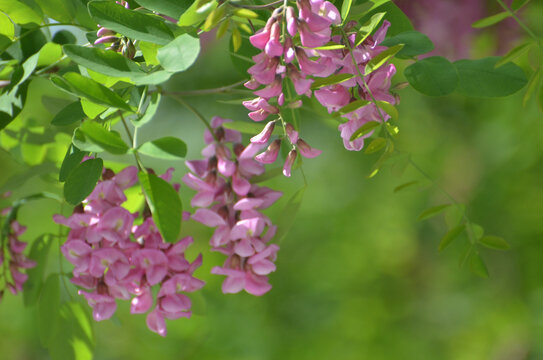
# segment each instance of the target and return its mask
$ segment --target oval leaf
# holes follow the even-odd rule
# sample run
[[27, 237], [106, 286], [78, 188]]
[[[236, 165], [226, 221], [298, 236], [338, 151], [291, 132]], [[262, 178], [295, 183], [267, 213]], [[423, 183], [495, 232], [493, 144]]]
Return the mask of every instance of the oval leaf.
[[399, 44], [404, 44], [404, 46], [395, 56], [402, 59], [411, 58], [418, 55], [428, 53], [434, 49], [434, 45], [430, 39], [426, 35], [421, 33], [417, 31], [407, 31], [386, 39], [380, 44], [388, 47]]
[[455, 227], [449, 230], [443, 237], [440, 242], [438, 249], [440, 251], [444, 250], [449, 245], [463, 232], [465, 228], [464, 224]]
[[64, 45], [63, 48], [64, 53], [74, 62], [82, 66], [105, 75], [116, 77], [126, 77], [142, 75], [145, 74], [135, 62], [130, 60], [118, 53], [113, 51], [108, 51], [94, 47], [87, 47], [75, 45]]
[[163, 20], [151, 15], [147, 15], [136, 11], [127, 9], [113, 2], [107, 1], [92, 1], [88, 3], [89, 13], [94, 20], [102, 26], [115, 31], [130, 38], [164, 45], [170, 42], [174, 37], [172, 33]]
[[495, 66], [500, 59], [499, 57], [489, 57], [478, 60], [461, 60], [453, 63], [458, 72], [459, 80], [457, 91], [463, 95], [477, 97], [500, 97], [510, 95], [522, 89], [527, 84], [527, 79], [522, 69], [513, 63], [509, 63], [497, 68]]
[[138, 0], [138, 3], [142, 6], [146, 8], [168, 16], [175, 19], [179, 19], [182, 14], [187, 10], [191, 3], [190, 1], [176, 0]]
[[487, 235], [479, 239], [479, 243], [489, 248], [499, 250], [508, 250], [510, 247], [508, 243], [502, 238], [500, 237]]
[[483, 260], [478, 253], [474, 252], [473, 252], [471, 256], [470, 267], [471, 271], [475, 274], [483, 278], [488, 278], [489, 276], [488, 270]]
[[129, 146], [123, 141], [118, 133], [107, 130], [99, 124], [95, 122], [91, 121], [85, 121], [80, 128], [80, 131], [84, 134], [86, 139], [102, 148], [103, 150], [113, 154], [121, 155], [126, 153], [129, 149]]
[[96, 159], [89, 159], [80, 164], [71, 172], [66, 180], [64, 187], [64, 196], [67, 202], [73, 205], [77, 205], [87, 197], [94, 189], [102, 173], [103, 165], [102, 159], [98, 158]]
[[405, 69], [404, 73], [410, 85], [418, 91], [429, 96], [442, 96], [452, 93], [456, 88], [458, 84], [458, 75], [454, 66], [445, 58], [438, 56], [433, 56], [416, 62]]
[[397, 44], [383, 51], [373, 58], [366, 64], [365, 71], [364, 75], [366, 76], [370, 74], [374, 71], [378, 69], [382, 66], [389, 60], [397, 54], [404, 46], [404, 44]]
[[444, 204], [436, 206], [427, 209], [424, 211], [419, 215], [418, 220], [424, 220], [439, 214], [452, 205], [450, 204]]
[[85, 118], [85, 114], [79, 101], [70, 104], [65, 107], [57, 113], [51, 122], [52, 125], [61, 126], [65, 126], [80, 121]]
[[177, 193], [169, 183], [162, 179], [152, 174], [146, 173], [139, 173], [139, 179], [141, 184], [155, 223], [166, 242], [176, 242], [181, 228], [182, 210], [182, 203]]
[[372, 102], [367, 100], [361, 99], [359, 99], [352, 102], [338, 110], [338, 113], [342, 115], [347, 114], [367, 105]]
[[511, 15], [507, 12], [505, 11], [487, 17], [476, 21], [472, 24], [473, 29], [474, 28], [483, 28], [491, 26], [500, 22], [509, 17]]
[[376, 121], [370, 121], [365, 124], [353, 133], [349, 141], [353, 141], [358, 138], [368, 134], [381, 125], [381, 123]]
[[158, 60], [165, 70], [172, 72], [178, 72], [186, 70], [195, 62], [198, 57], [200, 49], [200, 40], [187, 34], [183, 34], [165, 46], [159, 49], [157, 55]]
[[170, 159], [177, 160], [185, 157], [187, 151], [187, 147], [185, 143], [181, 140], [177, 138], [173, 137], [165, 137], [142, 144], [138, 149], [139, 153], [157, 158], [166, 159]]
[[59, 174], [59, 181], [62, 182], [66, 181], [67, 178], [71, 171], [80, 164], [87, 152], [81, 151], [74, 146], [70, 146], [66, 154], [61, 166]]
[[370, 144], [369, 144], [364, 152], [366, 154], [371, 154], [379, 151], [385, 147], [387, 142], [385, 141], [387, 140], [381, 137], [378, 137], [370, 142]]
[[317, 78], [312, 84], [310, 88], [314, 90], [322, 87], [341, 83], [350, 79], [356, 76], [356, 75], [344, 73], [345, 74], [340, 74], [332, 75], [328, 77], [324, 78]]
[[154, 92], [151, 96], [151, 98], [144, 115], [138, 119], [132, 120], [132, 124], [136, 127], [140, 127], [149, 122], [152, 120], [159, 106], [161, 99], [161, 94], [158, 92]]

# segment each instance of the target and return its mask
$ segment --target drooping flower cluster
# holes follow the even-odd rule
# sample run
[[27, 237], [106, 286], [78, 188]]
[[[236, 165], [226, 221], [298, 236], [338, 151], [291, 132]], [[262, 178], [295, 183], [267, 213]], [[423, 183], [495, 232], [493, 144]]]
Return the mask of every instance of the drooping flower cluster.
[[23, 253], [28, 243], [19, 240], [18, 237], [26, 231], [26, 227], [22, 226], [19, 222], [6, 216], [11, 212], [12, 208], [5, 208], [0, 211], [0, 216], [5, 218], [6, 223], [2, 222], [2, 229], [0, 247], [0, 300], [2, 299], [6, 286], [14, 295], [23, 290], [23, 286], [29, 276], [21, 271], [24, 269], [32, 268], [36, 266], [36, 262], [27, 258]]
[[[307, 49], [301, 47], [312, 48], [324, 45], [331, 39], [331, 26], [341, 24], [341, 18], [339, 12], [332, 3], [322, 0], [298, 0], [298, 17], [291, 6], [277, 8], [267, 22], [265, 27], [250, 38], [251, 43], [257, 48], [264, 51], [252, 58], [257, 63], [247, 71], [253, 76], [250, 81], [245, 84], [246, 88], [252, 89], [257, 98], [243, 103], [246, 108], [250, 110], [249, 117], [255, 121], [262, 121], [272, 114], [278, 114], [280, 106], [295, 107], [301, 106], [301, 100], [285, 99], [284, 88], [284, 79], [289, 78], [292, 82], [296, 94], [310, 97], [312, 93], [311, 86], [314, 80], [308, 76], [324, 77], [330, 75], [330, 71], [327, 66], [310, 59]], [[292, 149], [287, 159], [285, 166], [293, 162], [300, 146], [296, 141], [290, 141]], [[279, 149], [281, 141], [272, 143], [270, 151], [274, 152]], [[256, 91], [262, 84], [264, 87]], [[303, 156], [305, 151], [299, 151]], [[287, 26], [282, 26], [285, 21]], [[282, 28], [287, 28], [283, 33]], [[300, 39], [298, 44], [297, 34]]]
[[[345, 124], [338, 125], [345, 148], [349, 150], [358, 151], [362, 149], [365, 137], [371, 136], [372, 132], [351, 141], [352, 135], [367, 122], [372, 121], [382, 122], [387, 121], [390, 117], [386, 112], [376, 106], [373, 101], [384, 101], [394, 105], [398, 102], [397, 98], [390, 93], [391, 79], [396, 72], [395, 66], [391, 64], [385, 64], [368, 75], [364, 75], [364, 70], [369, 61], [388, 48], [379, 45], [385, 38], [387, 30], [390, 25], [389, 21], [384, 21], [382, 27], [377, 30], [373, 36], [369, 36], [359, 46], [355, 47], [356, 33], [350, 34], [347, 38], [349, 44], [345, 44], [352, 49], [352, 53], [347, 49], [315, 51], [318, 55], [320, 63], [334, 64], [336, 68], [334, 74], [351, 74], [355, 77], [341, 83], [323, 87], [315, 91], [315, 96], [319, 102], [327, 108], [330, 113], [337, 111], [352, 102], [359, 99], [366, 100], [370, 103], [342, 116], [349, 120]], [[343, 41], [339, 37], [333, 41]]]
[[[140, 214], [131, 213], [120, 205], [127, 200], [123, 191], [137, 182], [137, 168], [129, 167], [115, 175], [109, 169], [104, 172], [103, 179], [69, 218], [55, 214], [54, 221], [70, 228], [66, 243], [61, 248], [63, 254], [74, 266], [72, 282], [88, 290], [79, 292], [93, 309], [93, 316], [96, 321], [109, 319], [117, 309], [116, 299], [131, 300], [131, 314], [139, 314], [149, 312], [146, 319], [149, 329], [163, 336], [167, 335], [165, 320], [191, 316], [191, 300], [183, 293], [196, 291], [204, 285], [203, 281], [193, 277], [193, 273], [201, 264], [202, 259], [201, 255], [191, 263], [185, 259], [185, 251], [192, 242], [192, 238], [187, 237], [174, 244], [165, 242], [147, 211], [144, 211], [144, 219], [140, 225], [133, 224]], [[170, 182], [173, 169], [169, 169], [167, 173], [160, 177]], [[151, 288], [156, 285], [160, 288], [154, 300]]]
[[[124, 36], [119, 37], [115, 31], [106, 28], [102, 26], [98, 25], [99, 29], [96, 34], [98, 38], [94, 43], [94, 45], [105, 44], [111, 44], [105, 50], [111, 50], [119, 52], [131, 60], [135, 56], [136, 50], [135, 46], [133, 41], [128, 38]], [[123, 0], [121, 1], [117, 1], [115, 2], [129, 10], [129, 3]]]
[[262, 295], [271, 289], [267, 275], [276, 270], [274, 262], [279, 246], [268, 243], [275, 234], [276, 228], [260, 210], [267, 208], [275, 202], [282, 194], [265, 187], [254, 185], [249, 182], [252, 176], [264, 174], [264, 167], [252, 159], [263, 145], [252, 143], [245, 147], [241, 144], [241, 134], [233, 130], [225, 129], [222, 124], [231, 120], [214, 117], [211, 123], [213, 134], [206, 130], [204, 138], [207, 145], [202, 152], [204, 160], [186, 161], [187, 167], [192, 171], [182, 179], [188, 186], [197, 191], [191, 202], [192, 206], [198, 208], [191, 218], [207, 226], [215, 228], [215, 232], [209, 241], [213, 249], [228, 256], [223, 266], [213, 268], [211, 273], [228, 276], [223, 282], [222, 289], [224, 293], [237, 293], [244, 289], [249, 293], [255, 295]]

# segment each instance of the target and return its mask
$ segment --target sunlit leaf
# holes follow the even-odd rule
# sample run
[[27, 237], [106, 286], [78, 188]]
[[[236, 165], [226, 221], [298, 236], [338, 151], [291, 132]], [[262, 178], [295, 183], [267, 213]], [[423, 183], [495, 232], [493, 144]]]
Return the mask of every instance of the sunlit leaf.
[[164, 137], [159, 139], [158, 139], [144, 143], [138, 148], [138, 152], [142, 154], [157, 158], [177, 160], [185, 157], [187, 151], [187, 147], [185, 143], [181, 140], [177, 138], [173, 137]]
[[88, 140], [97, 145], [104, 150], [112, 154], [120, 155], [124, 154], [129, 150], [129, 146], [123, 141], [117, 132], [109, 131], [99, 124], [95, 122], [91, 121], [85, 121], [80, 128], [81, 131], [85, 136]]
[[187, 34], [183, 34], [176, 38], [171, 42], [164, 46], [158, 49], [157, 58], [160, 63], [164, 68], [166, 70], [170, 72], [178, 72], [186, 70], [195, 62], [198, 57], [200, 49], [200, 40]]

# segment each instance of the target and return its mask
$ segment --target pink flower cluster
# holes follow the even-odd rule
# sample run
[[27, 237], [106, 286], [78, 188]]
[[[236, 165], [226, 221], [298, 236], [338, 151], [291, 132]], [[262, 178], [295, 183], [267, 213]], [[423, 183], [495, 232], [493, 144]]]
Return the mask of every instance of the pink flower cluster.
[[[116, 32], [108, 29], [102, 26], [98, 25], [99, 29], [96, 34], [98, 38], [94, 43], [94, 45], [103, 44], [111, 44], [105, 50], [111, 50], [122, 53], [125, 56], [131, 59], [135, 56], [136, 50], [134, 44], [131, 40], [126, 37], [118, 37]], [[129, 3], [123, 0], [121, 1], [117, 1], [115, 2], [129, 10]]]
[[[27, 245], [27, 243], [21, 241], [17, 238], [26, 231], [26, 227], [20, 225], [17, 221], [6, 218], [9, 224], [2, 224], [2, 231], [0, 247], [0, 301], [2, 298], [6, 286], [14, 295], [23, 290], [23, 284], [28, 280], [28, 275], [20, 271], [23, 269], [31, 268], [36, 266], [36, 262], [27, 258], [23, 253]], [[0, 211], [1, 217], [10, 214], [11, 208], [7, 208]]]
[[[70, 228], [66, 243], [60, 248], [68, 261], [74, 265], [72, 282], [88, 290], [79, 292], [93, 309], [93, 316], [96, 321], [109, 319], [117, 309], [116, 299], [131, 300], [131, 314], [139, 314], [149, 312], [146, 319], [149, 329], [163, 336], [167, 333], [165, 319], [174, 319], [191, 316], [191, 301], [184, 293], [200, 289], [205, 283], [193, 277], [193, 272], [201, 265], [202, 259], [201, 255], [191, 263], [185, 259], [185, 251], [192, 242], [192, 238], [187, 237], [174, 244], [164, 242], [151, 217], [145, 215], [142, 223], [136, 226], [134, 222], [140, 215], [131, 213], [120, 205], [127, 200], [123, 191], [137, 183], [138, 170], [134, 167], [129, 167], [115, 175], [109, 170], [104, 171], [103, 179], [70, 217], [66, 218], [60, 215], [54, 215], [54, 221]], [[170, 182], [173, 169], [169, 169], [167, 173], [160, 177]], [[157, 284], [160, 288], [154, 300], [151, 287]]]
[[[349, 45], [352, 49], [352, 56], [348, 49], [314, 51], [320, 56], [319, 62], [335, 65], [334, 74], [351, 74], [355, 77], [341, 83], [323, 87], [315, 91], [315, 96], [319, 102], [327, 108], [330, 113], [337, 111], [357, 99], [354, 94], [358, 95], [360, 99], [371, 101], [385, 101], [392, 104], [398, 103], [396, 97], [390, 93], [391, 78], [397, 72], [393, 64], [386, 64], [362, 78], [358, 74], [364, 74], [364, 68], [369, 61], [388, 48], [378, 45], [384, 40], [387, 30], [390, 25], [389, 21], [384, 21], [383, 26], [375, 32], [374, 36], [369, 36], [363, 43], [355, 47], [356, 33], [348, 36]], [[372, 132], [351, 142], [351, 137], [361, 126], [370, 121], [386, 121], [391, 117], [372, 103], [343, 115], [349, 121], [339, 126], [345, 148], [349, 150], [358, 151], [362, 149], [365, 137], [371, 136]], [[333, 41], [342, 42], [339, 37]]]
[[241, 144], [241, 134], [233, 130], [225, 129], [222, 124], [231, 120], [214, 117], [211, 123], [213, 134], [206, 130], [204, 138], [207, 145], [202, 152], [204, 160], [187, 161], [186, 165], [192, 171], [183, 178], [184, 183], [197, 192], [190, 202], [192, 206], [198, 208], [191, 218], [216, 230], [209, 241], [213, 249], [228, 256], [223, 266], [213, 268], [211, 273], [226, 276], [221, 289], [225, 293], [237, 293], [244, 289], [249, 293], [255, 295], [262, 295], [271, 289], [267, 275], [276, 270], [274, 262], [279, 248], [276, 244], [267, 244], [275, 234], [276, 228], [266, 216], [260, 212], [274, 203], [283, 194], [265, 187], [258, 186], [250, 183], [251, 176], [264, 174], [265, 167], [252, 159], [263, 145], [252, 143], [245, 147]]

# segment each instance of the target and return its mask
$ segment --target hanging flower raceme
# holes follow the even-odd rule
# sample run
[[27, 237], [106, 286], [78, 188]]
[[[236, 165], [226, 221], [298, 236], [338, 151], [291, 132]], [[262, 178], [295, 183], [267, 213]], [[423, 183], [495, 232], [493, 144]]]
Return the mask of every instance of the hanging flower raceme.
[[[191, 264], [185, 257], [185, 251], [192, 242], [192, 238], [187, 237], [174, 244], [165, 242], [148, 211], [144, 211], [144, 220], [139, 226], [133, 223], [140, 215], [131, 213], [120, 205], [126, 201], [124, 190], [134, 185], [137, 181], [137, 168], [130, 166], [112, 177], [111, 170], [106, 171], [94, 190], [69, 218], [58, 215], [54, 216], [54, 221], [70, 228], [66, 243], [60, 248], [68, 261], [74, 265], [72, 282], [88, 290], [79, 292], [93, 309], [93, 316], [96, 321], [109, 319], [117, 309], [116, 299], [131, 300], [131, 314], [147, 313], [147, 324], [149, 329], [163, 336], [167, 335], [165, 320], [191, 316], [191, 301], [184, 293], [196, 291], [204, 285], [203, 281], [193, 277], [193, 273], [201, 264], [202, 258], [200, 254]], [[167, 181], [171, 180], [172, 168], [161, 177]], [[152, 288], [155, 284], [160, 289], [153, 299]]]
[[[372, 132], [351, 141], [352, 135], [367, 122], [374, 121], [380, 122], [389, 120], [390, 116], [384, 111], [375, 105], [373, 101], [383, 101], [393, 104], [398, 104], [398, 98], [390, 93], [391, 79], [396, 72], [395, 66], [387, 63], [364, 77], [364, 70], [367, 63], [388, 48], [378, 45], [384, 40], [387, 30], [390, 25], [389, 21], [384, 21], [382, 27], [377, 30], [373, 36], [368, 36], [359, 46], [355, 47], [356, 34], [351, 34], [345, 38], [348, 40], [347, 49], [319, 51], [314, 49], [315, 56], [319, 56], [319, 64], [335, 64], [337, 68], [333, 74], [351, 74], [355, 77], [337, 84], [323, 87], [315, 91], [315, 96], [320, 103], [327, 108], [330, 113], [335, 112], [351, 103], [360, 99], [366, 100], [368, 104], [342, 116], [349, 121], [338, 126], [346, 149], [357, 151], [361, 150], [364, 144], [364, 138], [371, 136]], [[338, 37], [332, 41], [342, 42], [342, 38]]]
[[216, 229], [209, 242], [214, 250], [222, 253], [228, 256], [223, 266], [213, 268], [211, 273], [226, 276], [222, 286], [223, 293], [236, 293], [244, 290], [253, 295], [262, 295], [271, 289], [267, 275], [276, 270], [274, 262], [279, 248], [276, 244], [268, 244], [277, 229], [266, 216], [259, 211], [272, 205], [282, 194], [276, 191], [249, 183], [252, 176], [264, 174], [264, 166], [252, 159], [263, 145], [252, 143], [245, 147], [241, 144], [241, 134], [233, 130], [225, 129], [221, 124], [232, 121], [216, 117], [211, 122], [213, 134], [206, 130], [204, 138], [208, 145], [202, 152], [206, 159], [185, 162], [191, 171], [182, 179], [188, 186], [197, 191], [191, 202], [192, 206], [198, 208], [191, 218], [205, 225]]
[[0, 223], [1, 229], [0, 240], [0, 301], [6, 288], [15, 295], [16, 294], [23, 291], [23, 286], [29, 276], [23, 272], [26, 269], [31, 268], [36, 266], [36, 262], [27, 258], [23, 253], [28, 243], [19, 240], [19, 236], [25, 232], [26, 228], [10, 216], [12, 209], [13, 208], [10, 207], [0, 210]]
[[[251, 111], [248, 116], [255, 121], [263, 121], [270, 115], [279, 113], [279, 108], [284, 106], [294, 108], [301, 106], [301, 100], [286, 98], [283, 92], [284, 86], [291, 86], [283, 83], [285, 78], [289, 78], [293, 85], [295, 93], [299, 96], [304, 95], [310, 97], [312, 93], [311, 86], [314, 80], [308, 76], [321, 77], [329, 76], [330, 70], [327, 64], [317, 62], [309, 57], [307, 48], [319, 47], [329, 42], [331, 38], [331, 26], [341, 24], [340, 14], [333, 4], [327, 1], [297, 0], [298, 17], [293, 7], [287, 6], [282, 6], [276, 9], [268, 20], [265, 27], [249, 38], [251, 43], [263, 52], [252, 58], [256, 64], [247, 71], [253, 76], [250, 81], [245, 84], [246, 88], [252, 89], [258, 97], [253, 100], [243, 102], [244, 106]], [[298, 153], [305, 156], [310, 148], [304, 141], [301, 146], [305, 148], [300, 150], [300, 143], [289, 141], [291, 149], [285, 163], [285, 176], [290, 176], [290, 169]], [[265, 155], [259, 156], [256, 160], [266, 163], [274, 162], [281, 142], [272, 142]], [[310, 157], [318, 156], [315, 151]], [[290, 134], [286, 137], [290, 141]]]

